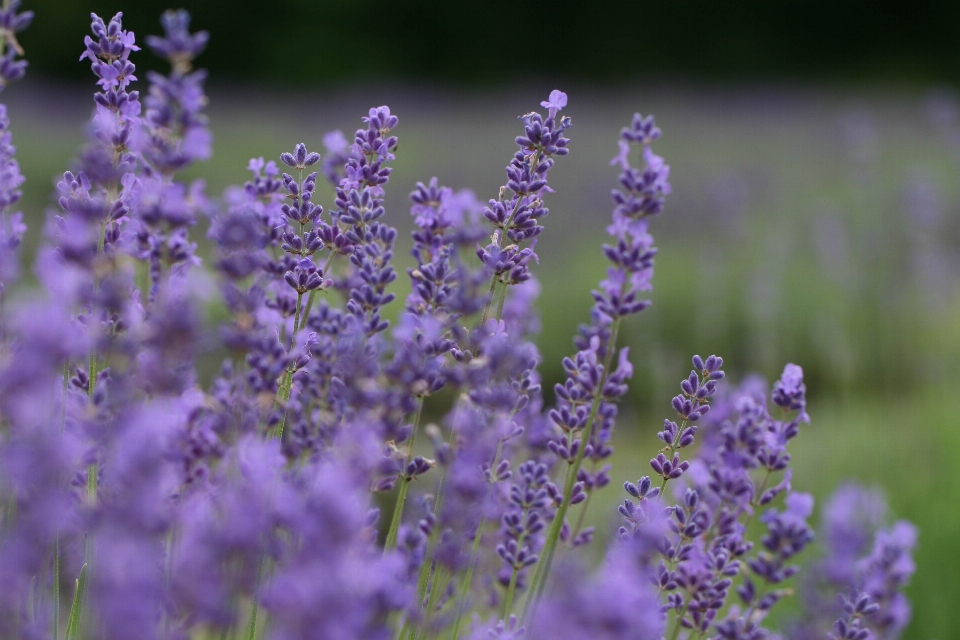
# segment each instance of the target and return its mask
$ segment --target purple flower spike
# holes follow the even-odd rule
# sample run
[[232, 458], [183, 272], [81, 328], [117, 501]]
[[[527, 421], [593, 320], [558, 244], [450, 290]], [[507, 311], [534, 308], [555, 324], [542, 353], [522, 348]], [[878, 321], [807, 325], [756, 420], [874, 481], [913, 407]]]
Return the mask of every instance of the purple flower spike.
[[[613, 431], [638, 355], [617, 343], [626, 318], [647, 308], [657, 251], [649, 230], [671, 191], [669, 165], [651, 149], [661, 135], [651, 116], [635, 115], [618, 139], [619, 178], [603, 253], [608, 265], [549, 407], [544, 406], [539, 369], [536, 262], [554, 162], [569, 152], [567, 94], [555, 89], [539, 112], [526, 113], [498, 195], [484, 203], [435, 179], [418, 183], [410, 195], [413, 230], [408, 293], [400, 310], [387, 309], [398, 293], [387, 190], [399, 144], [396, 117], [386, 105], [370, 109], [351, 138], [337, 131], [324, 136], [324, 157], [300, 143], [270, 161], [250, 159], [249, 180], [209, 202], [202, 182], [184, 183], [180, 172], [212, 152], [202, 71], [191, 68], [209, 36], [190, 32], [187, 12], [163, 14], [164, 36], [147, 38], [150, 48], [172, 65], [166, 75], [151, 72], [142, 105], [137, 87], [136, 41], [117, 15], [107, 22], [94, 15], [84, 52], [97, 81], [89, 144], [57, 184], [59, 207], [37, 259], [37, 275], [47, 289], [27, 297], [9, 296], [25, 226], [17, 207], [23, 183], [4, 107], [0, 105], [0, 579], [0, 637], [34, 638], [67, 636], [169, 638], [250, 636], [266, 627], [277, 640], [317, 637], [387, 639], [399, 634], [477, 640], [770, 639], [768, 612], [795, 589], [803, 592], [804, 616], [784, 637], [859, 640], [897, 637], [911, 618], [904, 590], [913, 575], [917, 530], [907, 522], [886, 523], [886, 507], [877, 494], [848, 486], [830, 500], [822, 518], [826, 551], [805, 580], [789, 584], [811, 539], [812, 497], [794, 492], [789, 445], [807, 418], [803, 371], [790, 363], [771, 390], [753, 378], [728, 389], [721, 357], [694, 357], [671, 402], [676, 418], [663, 420], [647, 476], [625, 483], [618, 534], [587, 576], [571, 550], [599, 541], [586, 509], [594, 492], [612, 484]], [[19, 77], [25, 67], [15, 36], [33, 17], [8, 0], [0, 8], [0, 83]], [[207, 216], [221, 296], [213, 300], [195, 250], [199, 215]], [[211, 382], [198, 364], [221, 352], [228, 356]], [[77, 578], [86, 586], [81, 608], [64, 611]], [[321, 174], [334, 185], [333, 205], [322, 207]]]
[[865, 626], [865, 618], [872, 616], [880, 609], [879, 605], [871, 601], [869, 594], [861, 593], [851, 600], [841, 593], [840, 598], [845, 615], [839, 618], [834, 622], [832, 632], [826, 636], [831, 640], [866, 640], [872, 636], [870, 629]]
[[911, 615], [910, 606], [902, 591], [915, 569], [912, 557], [917, 531], [911, 524], [901, 521], [886, 528], [887, 507], [881, 493], [848, 483], [836, 491], [826, 504], [822, 514], [825, 557], [811, 568], [804, 581], [803, 600], [803, 622], [798, 625], [798, 637], [821, 637], [831, 630], [835, 638], [858, 637], [896, 638], [909, 622]]
[[805, 412], [806, 402], [805, 396], [806, 388], [803, 382], [803, 371], [800, 366], [793, 364], [787, 364], [781, 377], [774, 386], [772, 397], [773, 402], [786, 411], [799, 411], [799, 419], [805, 422], [809, 422], [809, 417]]
[[304, 144], [300, 143], [296, 145], [293, 153], [282, 153], [280, 159], [283, 163], [291, 167], [301, 170], [316, 163], [320, 160], [320, 155], [315, 152], [308, 153]]
[[189, 30], [190, 16], [184, 9], [174, 11], [169, 9], [161, 16], [161, 23], [165, 32], [164, 37], [148, 36], [146, 41], [151, 50], [158, 56], [168, 59], [176, 72], [180, 74], [184, 74], [190, 71], [193, 59], [199, 55], [206, 47], [209, 37], [208, 32], [202, 31], [191, 34]]
[[12, 0], [3, 5], [0, 9], [0, 37], [9, 48], [0, 60], [0, 90], [10, 83], [20, 79], [24, 76], [28, 61], [16, 58], [25, 54], [17, 39], [16, 34], [29, 26], [34, 16], [33, 11], [18, 12], [21, 3], [20, 0]]
[[621, 130], [621, 137], [625, 141], [647, 145], [661, 137], [661, 130], [655, 125], [653, 116], [642, 117], [639, 113], [635, 113], [629, 127], [626, 127]]
[[21, 0], [9, 0], [0, 11], [0, 28], [3, 32], [3, 36], [8, 39], [7, 44], [15, 48], [20, 55], [23, 55], [23, 51], [19, 49], [19, 45], [14, 38], [15, 33], [25, 30], [31, 23], [34, 16], [34, 11], [26, 11], [18, 13], [21, 4]]
[[[23, 213], [10, 211], [11, 207], [20, 201], [22, 193], [20, 187], [25, 181], [15, 157], [16, 149], [11, 143], [12, 139], [5, 105], [0, 104], [0, 295], [3, 295], [5, 285], [13, 284], [19, 273], [18, 249], [27, 228], [23, 221]], [[5, 341], [6, 336], [0, 335], [0, 344]]]

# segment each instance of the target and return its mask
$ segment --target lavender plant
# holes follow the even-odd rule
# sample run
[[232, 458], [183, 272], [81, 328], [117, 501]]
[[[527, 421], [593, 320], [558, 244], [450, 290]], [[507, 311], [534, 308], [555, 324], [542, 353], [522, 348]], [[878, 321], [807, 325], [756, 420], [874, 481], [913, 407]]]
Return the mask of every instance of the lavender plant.
[[[324, 135], [325, 157], [299, 143], [273, 160], [250, 159], [250, 180], [208, 200], [202, 182], [185, 185], [176, 174], [211, 153], [202, 72], [192, 66], [209, 38], [189, 31], [189, 16], [180, 10], [163, 15], [164, 36], [147, 38], [149, 47], [172, 66], [169, 75], [151, 74], [144, 103], [134, 89], [136, 40], [118, 14], [107, 22], [94, 15], [84, 54], [98, 79], [89, 142], [58, 184], [62, 214], [51, 218], [35, 268], [46, 294], [24, 294], [1, 309], [0, 360], [0, 637], [105, 638], [694, 638], [753, 639], [776, 637], [764, 625], [768, 612], [790, 593], [798, 557], [812, 540], [812, 496], [792, 491], [788, 445], [808, 419], [802, 369], [789, 363], [769, 394], [753, 382], [725, 389], [722, 358], [696, 356], [658, 436], [664, 446], [649, 462], [653, 473], [626, 484], [619, 535], [604, 542], [600, 564], [591, 570], [579, 549], [599, 538], [584, 518], [590, 500], [611, 483], [612, 431], [633, 370], [628, 349], [617, 344], [623, 322], [648, 307], [656, 250], [648, 229], [670, 192], [669, 167], [651, 148], [661, 134], [652, 117], [635, 116], [621, 132], [615, 164], [622, 168], [603, 254], [610, 263], [550, 407], [545, 405], [538, 371], [535, 244], [547, 231], [550, 169], [569, 152], [567, 95], [555, 89], [536, 111], [525, 114], [500, 192], [483, 204], [470, 192], [419, 182], [411, 195], [414, 224], [410, 289], [394, 327], [385, 317], [398, 280], [392, 261], [397, 233], [383, 204], [398, 148], [399, 118], [385, 106], [371, 108], [350, 142], [339, 130]], [[804, 585], [808, 616], [788, 630], [792, 637], [894, 638], [910, 618], [902, 590], [911, 574], [916, 531], [906, 522], [882, 529], [876, 498], [846, 487], [829, 505], [826, 519], [827, 557], [813, 564]], [[15, 283], [23, 218], [5, 211], [19, 199], [20, 176], [4, 110], [0, 114], [0, 278]], [[11, 0], [0, 11], [5, 47], [0, 77], [14, 81], [25, 67], [15, 36], [31, 19]], [[229, 318], [214, 328], [200, 320], [213, 293], [196, 283], [200, 268], [215, 273]], [[212, 340], [229, 353], [214, 381], [204, 387], [195, 372], [201, 343]], [[205, 268], [190, 233], [205, 216], [216, 254]], [[335, 186], [335, 198], [327, 209], [316, 202], [319, 173]]]

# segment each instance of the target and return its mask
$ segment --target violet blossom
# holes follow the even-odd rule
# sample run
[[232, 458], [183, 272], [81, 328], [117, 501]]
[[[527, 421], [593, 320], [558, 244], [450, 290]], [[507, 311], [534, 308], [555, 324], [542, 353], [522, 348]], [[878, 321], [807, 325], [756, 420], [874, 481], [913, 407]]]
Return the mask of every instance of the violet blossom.
[[[648, 227], [671, 191], [669, 167], [650, 147], [661, 135], [652, 118], [635, 115], [618, 140], [620, 177], [603, 254], [609, 263], [549, 408], [541, 390], [536, 242], [543, 236], [551, 168], [568, 150], [567, 94], [555, 89], [541, 104], [547, 114], [527, 113], [498, 196], [481, 205], [471, 192], [420, 181], [410, 195], [414, 226], [410, 288], [396, 316], [395, 228], [384, 197], [399, 147], [397, 116], [386, 106], [371, 108], [350, 142], [338, 129], [324, 136], [324, 157], [301, 143], [248, 162], [249, 180], [208, 202], [202, 181], [185, 184], [177, 173], [212, 153], [202, 72], [192, 66], [209, 39], [182, 10], [163, 14], [164, 35], [146, 41], [172, 67], [168, 75], [149, 74], [149, 91], [141, 106], [132, 57], [140, 48], [118, 14], [108, 22], [94, 15], [84, 50], [98, 83], [88, 145], [56, 185], [62, 215], [52, 217], [35, 268], [46, 294], [9, 296], [25, 226], [15, 211], [22, 182], [4, 108], [0, 111], [0, 286], [4, 285], [0, 348], [0, 635], [28, 637], [249, 638], [502, 638], [773, 638], [767, 613], [800, 584], [806, 619], [786, 628], [787, 637], [895, 638], [911, 618], [903, 591], [915, 570], [916, 528], [902, 520], [888, 526], [882, 498], [848, 486], [828, 503], [823, 520], [824, 553], [800, 579], [800, 560], [814, 538], [811, 496], [794, 490], [789, 445], [809, 419], [803, 369], [789, 363], [770, 392], [753, 378], [733, 390], [722, 387], [724, 359], [695, 356], [659, 432], [649, 474], [626, 484], [618, 536], [604, 541], [584, 518], [589, 501], [612, 483], [613, 431], [634, 370], [630, 349], [617, 344], [623, 322], [648, 307], [656, 250]], [[3, 83], [23, 75], [16, 35], [33, 17], [13, 0], [0, 10]], [[208, 220], [213, 260], [200, 264], [194, 236], [200, 214]], [[215, 349], [225, 358], [208, 383], [198, 357]], [[321, 174], [335, 185], [334, 200], [324, 208], [316, 184]], [[580, 548], [603, 544], [591, 569]], [[213, 301], [224, 315], [208, 323], [203, 311]], [[219, 287], [202, 286], [204, 270], [215, 271]]]

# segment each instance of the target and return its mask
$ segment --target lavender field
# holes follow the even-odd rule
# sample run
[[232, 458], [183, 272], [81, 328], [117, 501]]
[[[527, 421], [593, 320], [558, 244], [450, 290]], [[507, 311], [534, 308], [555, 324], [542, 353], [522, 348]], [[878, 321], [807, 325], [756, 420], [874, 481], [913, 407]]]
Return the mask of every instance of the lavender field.
[[[649, 474], [659, 431], [694, 354], [723, 356], [721, 395], [762, 375], [765, 394], [784, 372], [771, 398], [798, 425], [805, 410], [811, 418], [791, 443], [793, 490], [814, 495], [813, 528], [838, 517], [820, 511], [839, 485], [852, 481], [881, 490], [889, 504], [886, 523], [905, 518], [917, 526], [916, 571], [906, 591], [913, 609], [909, 627], [868, 637], [952, 638], [960, 627], [960, 556], [954, 551], [960, 530], [960, 409], [952, 401], [960, 376], [960, 96], [946, 90], [839, 89], [827, 86], [699, 86], [665, 83], [610, 89], [566, 86], [569, 150], [550, 170], [549, 212], [528, 267], [542, 288], [532, 321], [523, 325], [538, 350], [545, 407], [556, 405], [554, 386], [572, 375], [560, 363], [577, 350], [570, 340], [591, 317], [591, 294], [609, 266], [600, 251], [610, 219], [610, 190], [617, 185], [617, 135], [635, 112], [654, 114], [662, 135], [654, 149], [670, 165], [667, 203], [650, 225], [658, 246], [650, 308], [617, 324], [621, 346], [628, 346], [633, 379], [622, 389], [607, 487], [597, 481], [573, 532], [597, 527], [581, 554], [593, 566], [606, 566], [607, 545], [621, 525], [622, 483]], [[326, 157], [323, 134], [338, 128], [350, 136], [370, 106], [390, 105], [399, 145], [381, 154], [394, 170], [385, 189], [383, 223], [397, 229], [394, 264], [399, 277], [386, 289], [398, 298], [382, 315], [403, 328], [410, 270], [424, 267], [411, 254], [417, 227], [408, 196], [419, 180], [473, 191], [482, 203], [503, 198], [504, 166], [515, 152], [528, 115], [554, 86], [472, 91], [426, 87], [357, 85], [318, 92], [214, 84], [208, 91], [213, 156], [176, 175], [180, 181], [203, 177], [214, 208], [230, 209], [223, 189], [250, 180], [249, 158], [275, 159], [300, 143]], [[163, 613], [164, 630], [141, 637], [174, 637], [177, 623], [196, 637], [231, 637], [447, 637], [473, 584], [478, 619], [463, 618], [465, 637], [511, 638], [509, 624], [494, 628], [499, 611], [519, 613], [526, 580], [537, 586], [543, 561], [527, 570], [514, 549], [502, 590], [495, 585], [495, 561], [470, 566], [461, 592], [462, 566], [451, 564], [447, 594], [411, 615], [404, 606], [377, 604], [390, 612], [362, 632], [308, 625], [296, 598], [324, 598], [296, 581], [308, 579], [281, 564], [302, 551], [276, 551], [276, 584], [298, 594], [280, 605], [283, 596], [265, 589], [263, 618], [243, 632], [263, 576], [251, 566], [236, 568], [238, 589], [225, 611], [210, 603], [222, 595], [187, 593]], [[7, 299], [41, 287], [32, 270], [53, 215], [61, 214], [55, 185], [85, 143], [93, 89], [28, 78], [2, 93], [25, 182], [19, 208], [29, 229], [19, 255], [24, 278]], [[235, 314], [220, 293], [222, 249], [215, 213], [213, 234], [206, 215], [189, 232], [201, 264], [193, 269], [202, 322], [188, 352], [198, 388], [214, 388], [225, 376], [220, 362], [232, 353], [215, 331]], [[797, 625], [804, 583], [794, 578], [766, 621], [790, 638], [819, 637]], [[395, 489], [371, 498], [382, 514], [373, 535], [387, 550], [415, 537], [412, 514], [398, 531], [388, 518], [398, 503]], [[413, 427], [457, 421], [455, 394], [439, 388], [435, 398], [419, 392]], [[411, 484], [408, 515], [437, 490], [424, 471], [400, 468], [401, 485]], [[405, 459], [444, 463], [436, 433], [425, 431]], [[98, 569], [78, 535], [56, 554], [74, 574], [84, 561]], [[335, 211], [337, 190], [320, 179], [311, 201]], [[795, 561], [813, 568], [827, 553], [814, 544]], [[347, 583], [373, 563], [366, 557], [335, 575]], [[438, 514], [428, 514], [423, 554], [433, 550]], [[233, 459], [211, 445], [211, 478]], [[74, 575], [62, 581], [63, 620], [67, 621]], [[101, 603], [93, 607], [104, 624], [124, 616]], [[769, 522], [748, 516], [745, 527], [757, 540]], [[294, 438], [294, 416], [284, 409], [280, 437]], [[786, 362], [802, 366], [802, 379], [791, 388]], [[299, 470], [309, 456], [299, 450], [286, 463]], [[696, 385], [704, 385], [714, 370], [702, 362]], [[516, 460], [514, 481], [532, 483]], [[402, 562], [385, 555], [381, 566], [396, 571]], [[677, 637], [704, 638], [676, 623]], [[105, 571], [92, 583], [109, 595]], [[834, 510], [869, 509], [837, 500]], [[431, 594], [444, 575], [439, 568], [430, 580]], [[306, 383], [290, 374], [286, 390]], [[124, 537], [104, 527], [100, 539]], [[166, 543], [174, 547], [177, 534], [171, 525]], [[407, 433], [388, 443], [403, 448]], [[74, 405], [78, 421], [93, 420]], [[104, 506], [103, 522], [117, 516]], [[601, 468], [600, 456], [587, 476]]]

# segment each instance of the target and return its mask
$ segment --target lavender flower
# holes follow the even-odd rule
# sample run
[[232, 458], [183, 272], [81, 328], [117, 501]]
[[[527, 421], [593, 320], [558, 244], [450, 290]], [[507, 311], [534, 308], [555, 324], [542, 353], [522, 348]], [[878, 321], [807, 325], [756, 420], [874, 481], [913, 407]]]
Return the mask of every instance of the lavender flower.
[[888, 529], [878, 531], [871, 554], [861, 562], [860, 570], [863, 582], [863, 589], [877, 605], [878, 609], [872, 625], [882, 637], [896, 637], [906, 626], [910, 619], [911, 611], [910, 606], [902, 590], [908, 583], [916, 568], [911, 556], [917, 540], [917, 531], [915, 526], [905, 521], [899, 521]]
[[[538, 259], [532, 247], [520, 247], [523, 242], [535, 239], [544, 229], [538, 222], [550, 212], [543, 205], [543, 196], [551, 190], [548, 185], [548, 174], [554, 163], [553, 157], [567, 155], [569, 140], [563, 135], [572, 124], [570, 117], [555, 118], [567, 102], [566, 94], [555, 89], [542, 105], [550, 109], [546, 120], [538, 113], [532, 112], [520, 117], [525, 126], [524, 135], [516, 137], [516, 143], [520, 148], [506, 169], [507, 180], [497, 200], [490, 200], [482, 215], [497, 228], [490, 244], [477, 247], [477, 254], [492, 277], [489, 295], [491, 296], [480, 322], [482, 327], [488, 318], [493, 295], [497, 286], [502, 285], [501, 299], [508, 286], [522, 283], [529, 279], [529, 263]], [[505, 244], [508, 237], [512, 244]]]
[[[669, 509], [671, 530], [658, 544], [660, 559], [654, 580], [660, 591], [664, 611], [675, 611], [671, 625], [673, 637], [684, 627], [705, 634], [712, 631], [724, 638], [761, 638], [769, 636], [761, 623], [767, 612], [788, 592], [778, 586], [798, 571], [790, 561], [809, 544], [814, 535], [806, 522], [812, 510], [812, 497], [790, 491], [789, 455], [785, 444], [796, 435], [799, 422], [806, 419], [801, 368], [789, 364], [775, 389], [791, 388], [799, 390], [788, 404], [797, 412], [791, 420], [776, 421], [768, 415], [764, 397], [750, 381], [734, 394], [721, 394], [717, 412], [711, 411], [710, 399], [717, 394], [716, 382], [723, 378], [722, 360], [713, 356], [707, 359], [693, 358], [694, 370], [682, 384], [682, 392], [672, 403], [683, 422], [666, 421], [658, 437], [668, 445], [650, 464], [661, 479], [661, 491], [670, 480], [686, 477], [690, 485], [682, 490], [682, 500]], [[642, 534], [662, 494], [646, 476], [635, 484], [627, 483], [624, 489], [639, 502], [627, 499], [619, 510], [625, 521], [620, 533], [625, 540]], [[769, 531], [760, 541], [764, 549], [753, 556], [748, 556], [754, 544], [746, 539], [746, 526], [759, 506], [766, 505], [786, 491], [786, 510], [768, 509], [761, 518]], [[736, 592], [745, 609], [731, 609], [725, 619], [718, 619], [717, 614], [727, 606], [735, 578], [749, 568], [750, 572]], [[701, 449], [692, 461], [682, 460], [678, 453], [693, 444], [697, 435], [703, 435]], [[773, 474], [783, 472], [782, 482], [770, 487]], [[687, 425], [709, 413], [701, 425]], [[764, 471], [758, 478], [753, 471]]]
[[[21, 213], [9, 209], [19, 201], [22, 194], [20, 187], [24, 181], [18, 162], [14, 158], [17, 149], [12, 145], [12, 135], [9, 129], [10, 124], [5, 105], [0, 104], [0, 305], [5, 295], [4, 285], [15, 283], [19, 270], [17, 251], [26, 230]], [[34, 17], [32, 11], [17, 13], [20, 4], [19, 0], [13, 0], [0, 8], [0, 81], [0, 91], [9, 83], [24, 77], [26, 60], [16, 60], [16, 55], [23, 56], [24, 52], [17, 41], [16, 33], [27, 28]], [[3, 310], [0, 306], [0, 343], [5, 343]], [[11, 47], [8, 52], [4, 53], [5, 46]]]
[[130, 54], [141, 49], [135, 43], [134, 33], [122, 29], [122, 13], [118, 13], [107, 23], [93, 13], [91, 29], [98, 40], [86, 36], [84, 41], [86, 48], [80, 59], [89, 59], [92, 70], [97, 77], [102, 90], [95, 95], [96, 108], [93, 120], [92, 140], [81, 156], [83, 170], [93, 183], [106, 190], [109, 185], [118, 183], [124, 174], [135, 169], [137, 158], [129, 149], [132, 139], [136, 137], [140, 124], [141, 105], [138, 91], [128, 91], [129, 84], [135, 80], [135, 67], [129, 59]]
[[[627, 350], [621, 351], [617, 369], [612, 368], [619, 328], [623, 317], [642, 311], [649, 303], [638, 298], [640, 292], [649, 289], [655, 251], [648, 233], [646, 217], [661, 212], [665, 195], [671, 190], [667, 179], [670, 170], [647, 146], [654, 136], [637, 139], [626, 128], [621, 136], [626, 140], [643, 143], [647, 168], [643, 173], [627, 167], [621, 176], [621, 183], [627, 192], [614, 191], [613, 223], [606, 230], [618, 240], [616, 247], [604, 245], [604, 253], [613, 265], [598, 291], [593, 292], [595, 305], [591, 315], [592, 323], [581, 328], [576, 359], [568, 359], [563, 362], [568, 378], [564, 385], [557, 385], [558, 408], [549, 415], [563, 433], [548, 446], [559, 457], [567, 461], [569, 468], [558, 511], [548, 535], [543, 556], [533, 580], [538, 591], [543, 588], [556, 546], [567, 526], [565, 516], [572, 497], [585, 491], [585, 487], [601, 487], [607, 483], [603, 470], [597, 475], [581, 474], [583, 460], [588, 454], [597, 462], [613, 453], [608, 444], [616, 411], [614, 402], [627, 392], [626, 382], [633, 374]], [[550, 98], [551, 114], [566, 101], [566, 96], [559, 94]], [[661, 470], [669, 476], [675, 472], [673, 460], [664, 460], [669, 469], [657, 460]], [[540, 135], [535, 123], [528, 130], [528, 137]], [[558, 140], [557, 147], [565, 153], [565, 144]], [[578, 541], [579, 531], [573, 531], [573, 540]], [[526, 605], [528, 611], [536, 595]]]
[[185, 10], [166, 11], [161, 18], [161, 22], [165, 30], [165, 37], [148, 36], [147, 43], [156, 54], [171, 61], [175, 71], [180, 75], [190, 71], [192, 64], [192, 60], [204, 50], [209, 39], [209, 34], [205, 31], [189, 34], [190, 16]]
[[[133, 84], [135, 39], [116, 16], [107, 23], [95, 16], [85, 52], [99, 83], [89, 145], [56, 186], [63, 215], [52, 218], [36, 265], [46, 296], [4, 299], [0, 358], [0, 636], [59, 637], [65, 620], [67, 638], [190, 638], [210, 635], [283, 638], [680, 638], [770, 638], [767, 613], [790, 592], [800, 556], [812, 540], [810, 495], [793, 491], [788, 445], [808, 419], [802, 368], [789, 363], [770, 393], [753, 379], [726, 391], [721, 357], [695, 358], [658, 436], [664, 448], [649, 461], [653, 474], [626, 483], [620, 531], [590, 575], [570, 552], [551, 570], [558, 546], [573, 550], [595, 540], [583, 517], [591, 497], [611, 482], [612, 433], [635, 366], [617, 342], [622, 321], [646, 308], [656, 251], [647, 226], [670, 194], [669, 167], [650, 150], [661, 131], [638, 113], [621, 133], [615, 164], [622, 169], [604, 254], [610, 264], [556, 391], [556, 405], [545, 410], [540, 387], [535, 243], [542, 234], [552, 163], [568, 151], [567, 95], [556, 89], [542, 104], [548, 114], [527, 113], [499, 197], [481, 206], [470, 192], [419, 182], [411, 196], [414, 225], [410, 292], [392, 325], [394, 228], [384, 205], [399, 121], [385, 105], [370, 110], [350, 143], [339, 131], [324, 136], [325, 157], [299, 143], [273, 161], [250, 160], [250, 180], [208, 203], [202, 182], [185, 185], [176, 173], [210, 154], [202, 71], [192, 70], [208, 34], [190, 34], [187, 12], [163, 14], [164, 37], [149, 37], [148, 46], [171, 63], [170, 75], [151, 74], [144, 114]], [[789, 637], [894, 638], [911, 614], [902, 590], [912, 576], [916, 529], [903, 521], [886, 528], [882, 500], [848, 486], [830, 503], [824, 516], [827, 553], [804, 583], [805, 622], [788, 628]], [[0, 280], [11, 283], [23, 226], [15, 205], [21, 183], [4, 109], [0, 112]], [[208, 217], [224, 318], [204, 323], [212, 289], [201, 284], [193, 235], [199, 213]], [[0, 10], [0, 38], [19, 54], [14, 34], [30, 21], [13, 0]], [[211, 383], [200, 375], [199, 356], [213, 347], [229, 353]], [[332, 207], [322, 207], [316, 183], [321, 173], [336, 186]], [[9, 52], [0, 63], [6, 81], [22, 72], [23, 63]], [[755, 517], [765, 529], [755, 544], [748, 536]], [[642, 169], [631, 165], [636, 144]], [[379, 515], [394, 500], [391, 519]]]
[[777, 584], [796, 574], [798, 567], [785, 564], [808, 545], [813, 540], [813, 533], [805, 521], [812, 514], [813, 498], [809, 494], [791, 493], [786, 496], [786, 510], [782, 512], [770, 508], [760, 519], [767, 526], [768, 532], [761, 542], [766, 551], [760, 552], [756, 558], [750, 561], [750, 567], [756, 576], [771, 584]]
[[521, 482], [512, 484], [510, 491], [511, 509], [501, 518], [501, 535], [503, 541], [497, 547], [497, 552], [504, 563], [504, 567], [499, 577], [501, 582], [508, 587], [506, 610], [510, 610], [515, 588], [522, 588], [525, 569], [537, 562], [536, 552], [542, 543], [541, 533], [546, 527], [543, 514], [547, 513], [546, 508], [559, 492], [549, 479], [546, 465], [528, 461], [519, 467], [518, 472]]
[[19, 270], [18, 249], [27, 228], [22, 219], [22, 213], [9, 211], [20, 199], [22, 193], [19, 187], [23, 184], [24, 178], [20, 172], [19, 164], [14, 157], [16, 150], [12, 145], [8, 119], [5, 105], [0, 104], [0, 298], [4, 295], [5, 285], [15, 283]]
[[360, 160], [360, 153], [355, 145], [351, 145], [341, 130], [337, 129], [324, 134], [322, 141], [326, 150], [326, 154], [321, 165], [321, 172], [334, 187], [338, 187], [346, 175], [346, 164], [351, 159]]
[[0, 91], [9, 83], [20, 79], [24, 76], [27, 62], [16, 57], [23, 56], [24, 52], [17, 39], [16, 34], [29, 26], [34, 16], [34, 11], [18, 12], [21, 4], [20, 0], [10, 0], [0, 8], [0, 48]]
[[843, 604], [844, 616], [835, 621], [833, 627], [833, 633], [827, 635], [830, 640], [865, 640], [870, 637], [870, 631], [863, 626], [863, 619], [877, 612], [879, 608], [877, 604], [871, 602], [869, 595], [860, 593], [853, 601], [841, 595], [841, 600]]
[[149, 36], [147, 42], [154, 53], [168, 60], [173, 68], [168, 78], [155, 73], [148, 74], [151, 86], [146, 102], [146, 120], [152, 131], [145, 154], [154, 166], [162, 172], [178, 171], [196, 159], [209, 159], [211, 138], [202, 109], [207, 105], [202, 85], [206, 75], [203, 71], [191, 72], [193, 59], [202, 52], [208, 39], [207, 31], [189, 34], [190, 15], [182, 10], [176, 12], [168, 11], [161, 20], [165, 30], [165, 37]]
[[[912, 558], [917, 532], [913, 526], [903, 521], [885, 527], [888, 515], [885, 501], [880, 493], [851, 484], [838, 488], [823, 509], [823, 534], [825, 554], [807, 573], [803, 581], [803, 618], [789, 629], [789, 638], [821, 637], [831, 626], [835, 636], [866, 631], [869, 635], [863, 637], [897, 638], [910, 620], [910, 607], [902, 591], [915, 569]], [[862, 610], [864, 598], [868, 602], [870, 614], [857, 610], [858, 605]]]
[[[348, 311], [360, 321], [362, 329], [369, 336], [383, 331], [390, 325], [380, 317], [380, 308], [392, 301], [394, 295], [386, 292], [386, 286], [393, 282], [397, 276], [390, 265], [396, 230], [378, 221], [384, 215], [382, 186], [388, 181], [391, 169], [385, 165], [395, 158], [392, 152], [398, 144], [397, 137], [387, 135], [399, 122], [386, 106], [370, 110], [364, 121], [368, 123], [368, 129], [356, 131], [355, 144], [362, 156], [359, 160], [351, 158], [346, 164], [346, 175], [337, 190], [336, 205], [339, 209], [331, 213], [338, 226], [342, 224], [352, 228], [345, 236], [352, 245], [349, 258], [354, 270], [339, 286], [349, 292]], [[324, 242], [332, 235], [328, 232], [324, 238]]]
[[[647, 560], [651, 551], [650, 540], [637, 539], [628, 544], [614, 545], [596, 575], [586, 578], [574, 567], [560, 567], [562, 579], [556, 581], [557, 589], [544, 598], [531, 625], [528, 637], [545, 639], [559, 637], [575, 639], [611, 638], [661, 639], [664, 633], [663, 616], [650, 580], [651, 576]], [[654, 530], [659, 526], [656, 520], [648, 523]]]
[[204, 70], [190, 73], [193, 58], [203, 50], [207, 39], [206, 31], [191, 36], [188, 31], [189, 15], [182, 11], [165, 13], [161, 21], [166, 32], [165, 38], [151, 36], [147, 41], [155, 53], [168, 59], [172, 68], [170, 75], [165, 77], [153, 72], [149, 73], [150, 91], [145, 101], [146, 115], [134, 143], [146, 162], [140, 179], [134, 206], [135, 238], [138, 256], [149, 264], [151, 301], [157, 297], [165, 270], [181, 276], [186, 266], [200, 263], [195, 256], [196, 245], [187, 239], [186, 228], [196, 223], [197, 213], [208, 207], [202, 181], [197, 181], [188, 187], [174, 180], [173, 175], [195, 161], [209, 158], [211, 151], [211, 137], [203, 110], [207, 100], [203, 92]]

